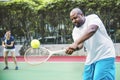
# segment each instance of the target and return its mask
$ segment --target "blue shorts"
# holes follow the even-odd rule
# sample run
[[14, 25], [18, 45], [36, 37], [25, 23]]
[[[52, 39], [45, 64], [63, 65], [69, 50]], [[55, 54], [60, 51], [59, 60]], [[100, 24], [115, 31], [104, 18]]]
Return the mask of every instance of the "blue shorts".
[[115, 58], [105, 58], [107, 59], [103, 59], [96, 62], [90, 65], [85, 65], [85, 67], [83, 75], [83, 80], [115, 80], [115, 74], [116, 76], [115, 71]]

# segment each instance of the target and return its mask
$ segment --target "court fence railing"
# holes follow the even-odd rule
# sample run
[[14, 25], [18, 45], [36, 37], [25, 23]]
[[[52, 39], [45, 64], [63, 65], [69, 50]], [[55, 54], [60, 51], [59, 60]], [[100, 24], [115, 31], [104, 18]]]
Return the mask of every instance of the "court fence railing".
[[[59, 50], [67, 48], [70, 44], [41, 44], [42, 47], [45, 47], [49, 49], [54, 51], [55, 50]], [[74, 55], [77, 56], [86, 56], [87, 54], [86, 50], [85, 49], [85, 48], [80, 49], [82, 50], [77, 51], [72, 54], [74, 57]], [[114, 43], [115, 50], [116, 54], [116, 56], [120, 56], [120, 43]], [[22, 56], [20, 54], [20, 50], [22, 46], [23, 45], [16, 45], [16, 49], [15, 47], [16, 51], [16, 56]], [[4, 47], [0, 46], [0, 56], [3, 56], [3, 48]], [[9, 55], [10, 55], [10, 54], [9, 53]]]

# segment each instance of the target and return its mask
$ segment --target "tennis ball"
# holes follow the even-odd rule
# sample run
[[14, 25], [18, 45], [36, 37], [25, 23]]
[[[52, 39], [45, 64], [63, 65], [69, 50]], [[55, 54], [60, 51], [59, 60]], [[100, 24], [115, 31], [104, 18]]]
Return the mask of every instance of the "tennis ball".
[[31, 47], [34, 48], [39, 48], [40, 44], [39, 40], [35, 39], [34, 38], [31, 42]]

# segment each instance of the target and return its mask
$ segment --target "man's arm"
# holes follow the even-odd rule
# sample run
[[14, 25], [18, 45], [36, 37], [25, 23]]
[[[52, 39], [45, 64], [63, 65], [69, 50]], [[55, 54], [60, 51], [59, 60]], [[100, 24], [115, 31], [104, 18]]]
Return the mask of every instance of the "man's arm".
[[70, 48], [69, 46], [66, 50], [66, 53], [70, 55], [74, 52], [74, 51], [79, 50], [83, 48], [83, 43], [82, 43], [78, 45], [76, 49]]
[[93, 24], [94, 25], [91, 25], [87, 28], [83, 34], [84, 35], [80, 35], [82, 36], [78, 38], [74, 43], [70, 45], [66, 51], [67, 54], [72, 54], [74, 50], [76, 50], [79, 44], [83, 43], [84, 41], [88, 39], [92, 36], [93, 36], [96, 31], [98, 30], [98, 26]]
[[78, 49], [82, 49], [83, 47], [83, 43], [82, 43], [78, 45]]
[[83, 35], [81, 35], [81, 37], [77, 39], [74, 43], [74, 44], [79, 45], [79, 44], [84, 42], [84, 41], [88, 39], [92, 36], [93, 36], [93, 34], [97, 31], [98, 27], [97, 25], [90, 25], [85, 31]]

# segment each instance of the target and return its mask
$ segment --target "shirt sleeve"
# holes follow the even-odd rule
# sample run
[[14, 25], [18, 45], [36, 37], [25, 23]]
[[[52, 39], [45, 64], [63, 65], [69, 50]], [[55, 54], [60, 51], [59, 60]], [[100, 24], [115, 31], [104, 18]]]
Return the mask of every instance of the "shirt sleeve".
[[93, 15], [92, 14], [88, 23], [88, 26], [93, 25], [97, 25], [99, 28], [102, 22], [98, 16], [94, 14]]
[[11, 36], [11, 41], [14, 41], [14, 36]]

